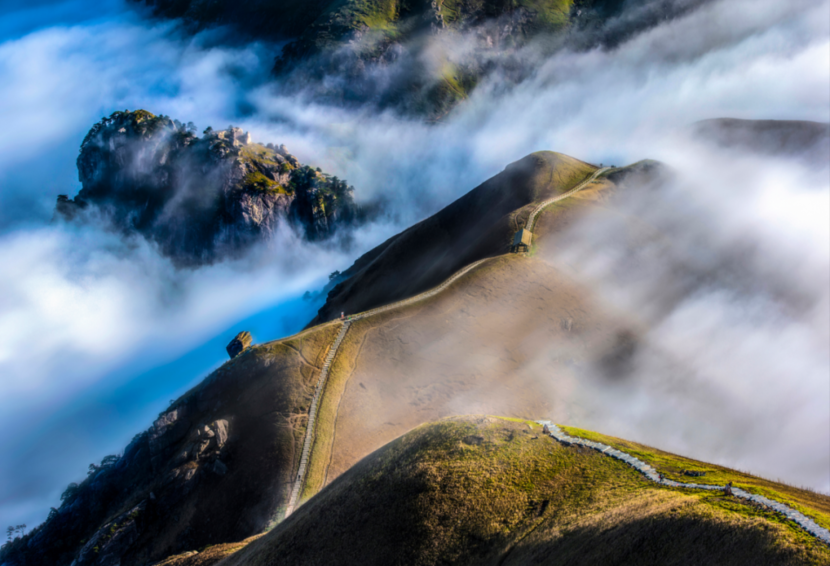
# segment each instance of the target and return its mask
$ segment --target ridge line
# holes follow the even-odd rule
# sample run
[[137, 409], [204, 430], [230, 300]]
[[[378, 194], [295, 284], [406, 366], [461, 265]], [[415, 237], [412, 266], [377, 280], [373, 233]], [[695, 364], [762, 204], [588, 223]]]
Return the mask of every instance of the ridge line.
[[[602, 454], [622, 461], [638, 471], [648, 479], [663, 486], [691, 489], [700, 489], [712, 491], [725, 491], [727, 486], [678, 482], [664, 478], [654, 467], [637, 458], [603, 443], [567, 435], [558, 426], [550, 421], [535, 421], [539, 424], [543, 425], [545, 433], [564, 445], [576, 445], [594, 449]], [[789, 506], [774, 500], [737, 488], [733, 488], [730, 481], [728, 485], [732, 495], [764, 506], [793, 521], [802, 529], [822, 542], [830, 545], [830, 530], [820, 526], [812, 519]]]

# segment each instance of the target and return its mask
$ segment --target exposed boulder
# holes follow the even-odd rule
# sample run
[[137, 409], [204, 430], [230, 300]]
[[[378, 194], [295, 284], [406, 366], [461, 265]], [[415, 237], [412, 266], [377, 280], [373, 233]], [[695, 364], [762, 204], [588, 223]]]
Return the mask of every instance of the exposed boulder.
[[227, 441], [228, 437], [228, 421], [223, 419], [215, 421], [211, 424], [209, 430], [215, 434], [216, 443], [217, 447], [221, 449]]
[[173, 409], [161, 415], [154, 423], [149, 432], [149, 442], [150, 450], [153, 455], [157, 455], [176, 442], [182, 439], [187, 433], [190, 426], [190, 422], [186, 415], [187, 410], [185, 405]]
[[147, 501], [143, 502], [104, 525], [97, 531], [81, 549], [77, 558], [73, 561], [71, 566], [120, 566], [122, 557], [130, 546], [137, 540], [140, 534], [139, 520], [147, 505]]
[[208, 425], [198, 425], [190, 433], [186, 442], [181, 449], [174, 461], [175, 465], [217, 458], [228, 439], [229, 424], [227, 420], [222, 419], [213, 422]]
[[252, 337], [249, 331], [242, 331], [227, 345], [226, 349], [231, 359], [234, 358], [251, 345], [252, 341]]

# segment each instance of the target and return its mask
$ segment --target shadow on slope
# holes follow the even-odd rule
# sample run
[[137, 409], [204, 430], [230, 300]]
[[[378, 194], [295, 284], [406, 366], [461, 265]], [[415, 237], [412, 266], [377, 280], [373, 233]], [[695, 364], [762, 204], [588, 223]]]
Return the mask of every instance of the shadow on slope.
[[333, 325], [315, 329], [299, 338], [252, 347], [223, 365], [162, 413], [152, 427], [135, 438], [120, 457], [93, 472], [81, 485], [71, 485], [62, 498], [64, 504], [28, 535], [3, 548], [0, 564], [17, 566], [64, 565], [87, 566], [109, 564], [128, 566], [149, 564], [174, 554], [219, 543], [234, 542], [255, 535], [282, 518], [299, 459], [309, 406], [321, 364], [338, 329]]

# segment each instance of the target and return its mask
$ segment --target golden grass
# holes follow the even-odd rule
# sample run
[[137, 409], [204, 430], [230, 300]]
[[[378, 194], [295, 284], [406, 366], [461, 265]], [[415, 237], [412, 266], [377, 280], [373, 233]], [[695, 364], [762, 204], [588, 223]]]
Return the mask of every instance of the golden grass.
[[[653, 466], [667, 478], [681, 482], [714, 485], [723, 485], [731, 481], [735, 487], [773, 499], [788, 505], [812, 518], [823, 527], [830, 528], [830, 497], [816, 492], [765, 479], [742, 472], [676, 455], [636, 443], [605, 435], [572, 427], [561, 427], [567, 434], [605, 443], [636, 457]], [[700, 477], [684, 476], [683, 471], [703, 471], [707, 475]]]
[[[398, 309], [393, 309], [368, 318], [353, 322], [330, 367], [327, 385], [319, 405], [313, 445], [306, 474], [306, 478], [300, 497], [301, 503], [317, 493], [325, 486], [333, 447], [336, 437], [336, 420], [341, 400], [347, 384], [353, 372], [363, 343], [369, 330], [392, 319], [412, 316], [425, 307], [440, 299], [438, 295]], [[451, 285], [445, 292], [449, 292], [458, 285], [462, 284], [474, 274], [479, 275], [493, 269], [497, 269], [505, 263], [517, 258], [503, 256], [484, 263]]]
[[243, 548], [264, 535], [257, 535], [236, 543], [229, 543], [210, 546], [198, 552], [194, 551], [187, 552], [172, 556], [163, 561], [156, 564], [155, 566], [212, 566], [221, 560]]

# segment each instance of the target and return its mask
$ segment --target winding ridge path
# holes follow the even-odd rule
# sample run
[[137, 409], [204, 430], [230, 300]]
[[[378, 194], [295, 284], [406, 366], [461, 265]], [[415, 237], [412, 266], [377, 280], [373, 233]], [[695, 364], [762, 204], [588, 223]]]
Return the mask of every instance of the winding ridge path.
[[[353, 321], [359, 320], [398, 308], [410, 305], [437, 295], [446, 289], [453, 283], [477, 267], [494, 258], [490, 257], [472, 263], [464, 267], [438, 286], [415, 296], [351, 316], [345, 321], [327, 356], [318, 381], [310, 408], [300, 463], [285, 515], [286, 518], [295, 510], [304, 481], [313, 442], [318, 407], [327, 382], [329, 368]], [[542, 425], [547, 425], [550, 436], [563, 444], [587, 447], [626, 463], [654, 482], [668, 487], [722, 491], [726, 486], [678, 482], [664, 478], [656, 469], [641, 460], [605, 444], [567, 435], [556, 425], [548, 421], [536, 421]], [[732, 487], [732, 495], [767, 507], [790, 519], [807, 532], [826, 544], [830, 544], [830, 531], [820, 526], [813, 520], [788, 506], [768, 498]], [[538, 215], [548, 206], [571, 196], [595, 181], [598, 176], [612, 168], [604, 167], [595, 171], [590, 177], [567, 192], [543, 201], [532, 210], [525, 228], [531, 231]], [[282, 340], [292, 339], [319, 328], [321, 325], [304, 331]], [[337, 320], [325, 324], [336, 324]]]
[[[537, 423], [546, 426], [550, 436], [565, 445], [574, 445], [587, 447], [624, 462], [644, 475], [651, 481], [669, 487], [723, 491], [725, 486], [691, 483], [683, 483], [663, 478], [656, 469], [639, 459], [605, 444], [567, 435], [556, 425], [548, 421], [537, 421]], [[830, 531], [820, 526], [810, 518], [786, 505], [765, 497], [732, 487], [731, 491], [734, 496], [768, 507], [796, 523], [800, 527], [823, 542], [830, 545]]]
[[330, 367], [338, 349], [349, 329], [351, 322], [346, 320], [342, 325], [341, 329], [332, 346], [326, 358], [318, 381], [310, 408], [300, 463], [296, 480], [295, 480], [285, 515], [286, 517], [291, 514], [296, 506], [305, 475], [313, 441], [314, 431], [319, 401], [325, 388]]
[[580, 183], [570, 190], [566, 192], [543, 201], [535, 207], [529, 216], [526, 224], [525, 229], [532, 232], [536, 218], [540, 212], [548, 206], [571, 196], [583, 189], [589, 184], [596, 180], [601, 174], [612, 169], [612, 167], [603, 167], [598, 169], [588, 178], [584, 181]]

